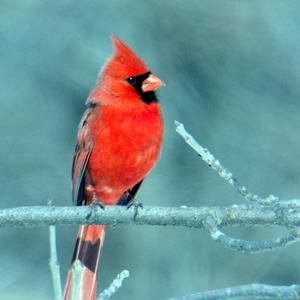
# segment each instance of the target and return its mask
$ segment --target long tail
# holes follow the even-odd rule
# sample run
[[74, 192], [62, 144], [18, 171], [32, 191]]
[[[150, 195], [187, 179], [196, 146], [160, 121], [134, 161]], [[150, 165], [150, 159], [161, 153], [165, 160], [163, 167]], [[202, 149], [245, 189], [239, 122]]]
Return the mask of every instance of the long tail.
[[87, 226], [80, 226], [78, 233], [77, 239], [70, 268], [68, 272], [67, 279], [64, 292], [64, 300], [71, 300], [73, 292], [72, 290], [73, 277], [72, 267], [75, 262], [78, 261], [82, 264], [83, 268], [84, 268], [80, 278], [78, 281], [78, 285], [74, 287], [78, 296], [77, 300], [96, 300], [97, 273], [100, 256], [100, 252], [103, 245], [105, 234], [105, 226], [101, 225], [100, 226], [94, 225], [89, 225]]

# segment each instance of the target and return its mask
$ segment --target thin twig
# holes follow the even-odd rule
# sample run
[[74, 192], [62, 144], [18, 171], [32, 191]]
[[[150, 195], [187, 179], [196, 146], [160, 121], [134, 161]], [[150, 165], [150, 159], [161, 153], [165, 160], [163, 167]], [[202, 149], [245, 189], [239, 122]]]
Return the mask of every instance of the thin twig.
[[56, 230], [55, 226], [49, 226], [49, 230], [50, 250], [50, 255], [49, 264], [51, 272], [53, 286], [54, 296], [55, 300], [61, 300], [62, 298], [62, 290], [60, 272], [60, 267], [58, 263], [57, 255], [56, 238]]
[[233, 174], [224, 167], [222, 165], [219, 160], [214, 157], [209, 151], [208, 149], [202, 147], [185, 129], [183, 124], [175, 120], [175, 128], [177, 133], [182, 136], [185, 141], [190, 147], [196, 151], [196, 152], [206, 164], [214, 170], [218, 172], [219, 176], [223, 178], [226, 182], [237, 189], [237, 190], [246, 200], [251, 201], [265, 205], [274, 205], [275, 202], [279, 199], [273, 195], [270, 195], [266, 198], [262, 198], [259, 196], [248, 191], [246, 187], [239, 182], [233, 175]]
[[82, 264], [79, 260], [75, 260], [75, 261], [72, 265], [72, 285], [71, 300], [78, 300], [79, 298], [80, 285], [81, 279], [83, 272], [84, 269]]
[[300, 237], [300, 228], [296, 228], [291, 230], [284, 234], [276, 238], [268, 240], [258, 241], [249, 241], [241, 239], [231, 237], [227, 235], [223, 232], [219, 230], [217, 226], [212, 217], [208, 217], [204, 222], [204, 225], [209, 231], [213, 240], [225, 247], [235, 251], [251, 253], [259, 253], [274, 250], [291, 244], [299, 241]]
[[116, 292], [119, 288], [120, 289], [123, 283], [124, 279], [127, 279], [125, 278], [129, 277], [129, 271], [127, 270], [123, 270], [122, 272], [117, 275], [117, 276], [110, 285], [110, 286], [101, 293], [97, 299], [98, 300], [107, 300], [111, 298]]
[[214, 290], [203, 292], [198, 293], [190, 295], [179, 297], [170, 298], [169, 300], [215, 300], [230, 299], [238, 297], [249, 297], [257, 299], [276, 299], [293, 300], [300, 299], [300, 285], [282, 286], [272, 286], [263, 284], [253, 283], [253, 284]]

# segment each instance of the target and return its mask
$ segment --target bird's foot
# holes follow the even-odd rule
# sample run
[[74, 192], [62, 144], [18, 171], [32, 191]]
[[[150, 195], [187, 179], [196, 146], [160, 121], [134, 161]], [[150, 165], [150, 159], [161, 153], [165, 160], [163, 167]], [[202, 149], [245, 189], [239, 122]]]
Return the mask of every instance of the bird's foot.
[[98, 200], [95, 195], [94, 193], [92, 200], [92, 203], [91, 201], [90, 207], [95, 208], [99, 207], [104, 210], [105, 208], [105, 206], [99, 201]]
[[102, 203], [98, 201], [95, 195], [93, 195], [92, 201], [89, 205], [90, 209], [90, 211], [86, 217], [86, 219], [88, 219], [96, 212], [98, 208], [100, 208], [104, 210], [105, 208], [105, 207]]
[[141, 203], [137, 203], [133, 201], [134, 202], [130, 202], [127, 206], [127, 208], [126, 206], [127, 210], [132, 208], [133, 206], [134, 212], [133, 220], [136, 221], [136, 218], [138, 213], [138, 209], [143, 209], [143, 204]]

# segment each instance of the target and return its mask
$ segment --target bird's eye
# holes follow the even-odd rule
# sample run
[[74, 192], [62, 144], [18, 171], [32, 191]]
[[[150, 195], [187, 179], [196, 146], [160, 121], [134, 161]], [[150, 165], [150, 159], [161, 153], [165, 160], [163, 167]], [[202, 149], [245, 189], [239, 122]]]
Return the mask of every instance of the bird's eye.
[[136, 82], [136, 78], [134, 77], [130, 77], [126, 79], [127, 81], [130, 85], [134, 85]]

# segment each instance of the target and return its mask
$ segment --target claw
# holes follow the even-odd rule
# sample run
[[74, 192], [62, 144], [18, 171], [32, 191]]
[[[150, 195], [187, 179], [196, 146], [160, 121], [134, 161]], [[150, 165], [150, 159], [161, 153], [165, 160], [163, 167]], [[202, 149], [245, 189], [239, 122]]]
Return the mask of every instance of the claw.
[[132, 206], [134, 209], [134, 215], [133, 220], [136, 221], [137, 213], [138, 215], [138, 211], [139, 207], [141, 209], [143, 209], [143, 204], [141, 203], [140, 203], [133, 202], [129, 203], [126, 207], [127, 210], [131, 208]]
[[94, 193], [93, 196], [92, 201], [90, 205], [92, 208], [96, 208], [99, 207], [104, 210], [105, 208], [105, 206], [99, 201], [98, 200], [95, 195]]
[[104, 210], [105, 208], [105, 207], [102, 203], [98, 201], [94, 193], [93, 196], [92, 201], [89, 205], [89, 206], [91, 209], [89, 213], [87, 214], [86, 219], [88, 220], [90, 218], [97, 208], [100, 208]]

